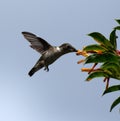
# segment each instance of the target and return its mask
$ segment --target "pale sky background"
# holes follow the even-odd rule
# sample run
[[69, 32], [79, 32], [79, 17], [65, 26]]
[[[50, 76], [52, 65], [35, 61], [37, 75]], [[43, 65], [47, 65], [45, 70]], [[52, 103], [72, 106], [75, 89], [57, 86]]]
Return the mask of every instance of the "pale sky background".
[[[87, 74], [80, 71], [80, 69], [84, 65], [77, 65], [78, 60], [82, 59], [82, 56], [77, 56], [73, 53], [65, 55], [58, 60], [50, 66], [50, 71], [46, 73], [43, 69], [33, 75], [33, 77], [29, 77], [27, 73], [30, 72], [29, 71], [40, 57], [39, 53], [33, 50], [29, 47], [29, 43], [24, 39], [21, 33], [23, 31], [27, 31], [32, 32], [45, 39], [52, 45], [60, 45], [65, 42], [69, 42], [78, 49], [82, 49], [83, 46], [94, 43], [93, 39], [89, 37], [88, 38], [87, 34], [95, 31], [103, 33], [107, 38], [115, 25], [119, 25], [113, 20], [120, 17], [120, 0], [0, 0], [0, 36], [1, 34], [0, 53], [1, 57], [0, 64], [0, 74], [1, 72], [0, 81], [0, 121], [120, 121], [120, 116], [119, 109], [120, 105], [113, 109], [111, 113], [109, 112], [110, 106], [115, 99], [119, 96], [119, 93], [113, 93], [106, 95], [102, 97], [102, 93], [105, 87], [105, 83], [102, 82], [103, 78], [95, 79], [90, 82], [85, 82], [85, 78], [87, 77]], [[111, 84], [118, 84], [118, 81], [114, 80], [111, 80]], [[118, 46], [120, 50], [120, 42], [118, 42]]]

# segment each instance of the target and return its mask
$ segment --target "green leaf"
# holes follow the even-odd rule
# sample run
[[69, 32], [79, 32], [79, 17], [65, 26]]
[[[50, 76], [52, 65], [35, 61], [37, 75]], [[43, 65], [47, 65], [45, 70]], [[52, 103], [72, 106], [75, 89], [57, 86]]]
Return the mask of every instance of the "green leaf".
[[[120, 68], [119, 62], [115, 61], [117, 62], [112, 63], [114, 62], [110, 62], [104, 63], [101, 67], [101, 69], [107, 69], [111, 68], [117, 70], [118, 71], [120, 71]], [[118, 70], [118, 69], [119, 69], [119, 70]]]
[[94, 45], [89, 45], [84, 48], [83, 50], [86, 51], [91, 51], [95, 50], [99, 51], [99, 50], [103, 52], [106, 50], [105, 48], [97, 44], [92, 44]]
[[101, 54], [93, 54], [87, 57], [86, 56], [85, 63], [85, 64], [90, 63], [97, 63], [110, 62], [117, 62], [119, 58], [120, 57], [116, 55], [111, 53], [105, 53]]
[[118, 26], [113, 29], [117, 30], [120, 30], [120, 26]]
[[110, 41], [116, 51], [117, 48], [117, 44], [116, 39], [117, 38], [116, 34], [116, 30], [113, 30], [110, 35]]
[[120, 19], [115, 19], [118, 24], [120, 24]]
[[114, 92], [115, 91], [119, 91], [120, 89], [120, 85], [115, 85], [108, 88], [108, 89], [104, 91], [103, 95], [107, 94], [108, 93]]
[[89, 81], [94, 78], [101, 77], [107, 77], [108, 79], [109, 75], [103, 71], [97, 71], [95, 72], [94, 72], [90, 74], [89, 75], [86, 80], [87, 81]]
[[120, 102], [120, 97], [118, 97], [113, 103], [111, 106], [110, 111], [111, 112], [113, 108], [119, 104]]
[[108, 63], [104, 63], [101, 67], [101, 69], [110, 74], [112, 78], [115, 78], [120, 79], [120, 64], [111, 62], [106, 62]]
[[113, 48], [112, 44], [100, 33], [96, 32], [94, 32], [87, 35], [91, 36], [95, 41], [96, 41], [100, 44], [103, 45], [103, 46], [109, 48], [107, 47]]

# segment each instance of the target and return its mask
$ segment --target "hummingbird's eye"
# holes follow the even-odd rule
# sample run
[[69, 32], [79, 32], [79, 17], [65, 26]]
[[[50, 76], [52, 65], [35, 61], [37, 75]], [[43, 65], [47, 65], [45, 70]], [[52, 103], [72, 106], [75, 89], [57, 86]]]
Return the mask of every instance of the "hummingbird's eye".
[[69, 49], [72, 47], [68, 45], [67, 44], [66, 48]]

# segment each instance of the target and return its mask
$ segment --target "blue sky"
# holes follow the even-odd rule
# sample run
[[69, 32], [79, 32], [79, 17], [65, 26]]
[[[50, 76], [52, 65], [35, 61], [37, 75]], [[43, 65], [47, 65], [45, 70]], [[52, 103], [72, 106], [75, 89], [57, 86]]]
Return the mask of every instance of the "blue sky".
[[[83, 46], [90, 44], [95, 42], [86, 34], [96, 31], [103, 33], [107, 38], [113, 27], [118, 24], [113, 20], [120, 17], [119, 10], [120, 12], [120, 0], [98, 0], [100, 1], [92, 0], [47, 0], [9, 0], [0, 1], [0, 28], [1, 38], [0, 51], [1, 59], [0, 70], [1, 74], [0, 79], [0, 120], [3, 121], [91, 121], [112, 121], [116, 121], [120, 120], [119, 106], [114, 109], [110, 114], [109, 110], [110, 106], [114, 99], [119, 96], [119, 93], [107, 95], [102, 97], [102, 92], [104, 91], [105, 85], [102, 81], [102, 78], [98, 79], [95, 79], [89, 83], [84, 81], [87, 75], [88, 74], [80, 72], [80, 68], [84, 65], [77, 65], [77, 61], [83, 58], [72, 53], [62, 57], [50, 66], [50, 70], [48, 73], [43, 70], [38, 71], [33, 77], [29, 77], [27, 74], [39, 58], [40, 54], [33, 50], [29, 47], [29, 43], [24, 39], [21, 33], [23, 31], [27, 31], [32, 32], [45, 39], [52, 45], [60, 45], [65, 42], [69, 42], [78, 49], [82, 49]], [[116, 80], [111, 80], [111, 84], [117, 84]], [[120, 43], [118, 41], [118, 47], [120, 47]]]

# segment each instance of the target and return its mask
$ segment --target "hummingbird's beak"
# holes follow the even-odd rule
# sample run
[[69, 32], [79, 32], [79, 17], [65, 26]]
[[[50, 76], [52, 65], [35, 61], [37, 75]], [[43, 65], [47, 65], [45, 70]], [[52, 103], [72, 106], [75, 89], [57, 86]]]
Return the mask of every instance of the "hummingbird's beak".
[[78, 50], [74, 48], [73, 47], [73, 52], [77, 52]]

